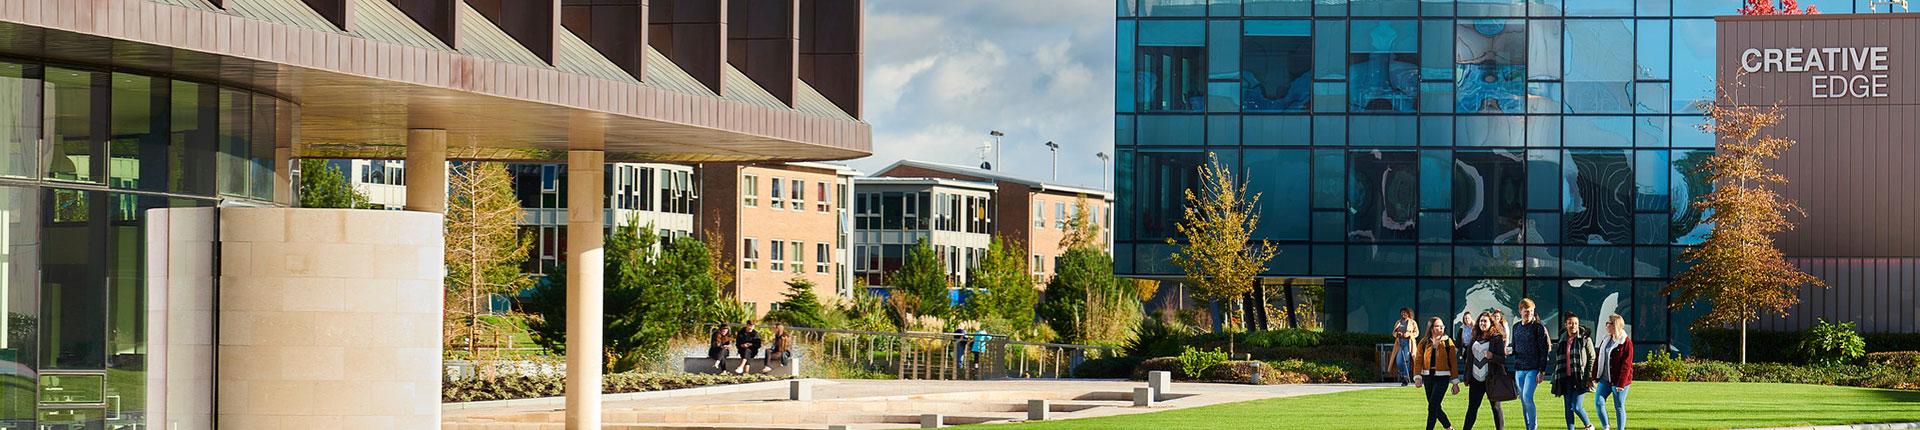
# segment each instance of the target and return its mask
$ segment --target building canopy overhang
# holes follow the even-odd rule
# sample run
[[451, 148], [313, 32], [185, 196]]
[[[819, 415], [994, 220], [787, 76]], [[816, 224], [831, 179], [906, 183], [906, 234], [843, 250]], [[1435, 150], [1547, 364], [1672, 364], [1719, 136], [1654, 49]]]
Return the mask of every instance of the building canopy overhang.
[[[870, 155], [870, 125], [836, 108], [801, 80], [791, 103], [778, 101], [731, 65], [722, 65], [726, 91], [715, 92], [691, 79], [672, 62], [648, 46], [646, 81], [615, 73], [603, 73], [611, 64], [564, 29], [557, 29], [559, 51], [551, 62], [519, 61], [511, 54], [528, 52], [510, 40], [487, 40], [505, 34], [465, 6], [458, 50], [431, 39], [403, 36], [424, 31], [408, 22], [362, 18], [354, 31], [256, 19], [233, 12], [238, 1], [228, 0], [227, 10], [169, 4], [148, 0], [25, 0], [0, 3], [0, 54], [138, 70], [230, 85], [278, 95], [299, 105], [297, 157], [346, 158], [405, 158], [408, 129], [445, 129], [449, 159], [565, 161], [567, 150], [604, 149], [607, 161], [768, 161], [849, 159]], [[360, 1], [361, 13], [392, 12], [388, 1]], [[297, 5], [298, 0], [247, 0], [257, 7]]]

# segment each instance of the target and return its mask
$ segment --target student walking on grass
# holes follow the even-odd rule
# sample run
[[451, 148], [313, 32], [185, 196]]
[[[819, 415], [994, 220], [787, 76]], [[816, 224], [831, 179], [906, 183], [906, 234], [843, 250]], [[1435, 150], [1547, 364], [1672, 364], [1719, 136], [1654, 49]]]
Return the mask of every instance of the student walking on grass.
[[1428, 409], [1427, 430], [1432, 430], [1436, 422], [1447, 430], [1454, 430], [1442, 407], [1444, 398], [1447, 393], [1449, 383], [1453, 394], [1459, 394], [1459, 381], [1456, 376], [1459, 372], [1456, 344], [1447, 335], [1446, 324], [1438, 317], [1431, 317], [1428, 324], [1427, 338], [1416, 344], [1413, 363], [1414, 372], [1419, 375], [1414, 384], [1425, 389]]
[[1464, 430], [1472, 430], [1477, 420], [1478, 412], [1483, 400], [1489, 400], [1496, 428], [1504, 430], [1504, 415], [1499, 402], [1489, 392], [1489, 387], [1497, 380], [1512, 377], [1505, 369], [1506, 353], [1505, 348], [1506, 342], [1502, 327], [1497, 323], [1493, 312], [1479, 314], [1474, 323], [1474, 337], [1467, 348], [1468, 353], [1461, 370], [1468, 389], [1469, 404], [1465, 419]]
[[1552, 341], [1543, 323], [1539, 320], [1535, 303], [1530, 299], [1522, 299], [1519, 305], [1519, 322], [1513, 325], [1511, 331], [1511, 353], [1514, 363], [1517, 397], [1523, 409], [1523, 418], [1526, 430], [1538, 430], [1538, 416], [1534, 398], [1538, 384], [1542, 382], [1541, 375], [1542, 371], [1549, 369], [1550, 346]]
[[1589, 335], [1579, 323], [1579, 319], [1571, 311], [1563, 315], [1563, 340], [1554, 343], [1557, 353], [1558, 361], [1553, 369], [1554, 373], [1552, 393], [1563, 398], [1566, 412], [1566, 421], [1569, 430], [1573, 430], [1576, 415], [1587, 430], [1594, 430], [1582, 406], [1585, 394], [1592, 390], [1596, 363], [1594, 347]]
[[1614, 430], [1624, 430], [1624, 400], [1632, 380], [1633, 344], [1626, 331], [1623, 317], [1617, 314], [1606, 317], [1605, 330], [1606, 337], [1601, 343], [1596, 355], [1598, 361], [1595, 404], [1595, 412], [1602, 430], [1607, 429], [1609, 421], [1605, 405], [1607, 398], [1612, 397], [1615, 414], [1613, 418]]
[[1395, 343], [1392, 358], [1394, 367], [1398, 372], [1399, 380], [1402, 387], [1409, 385], [1411, 376], [1410, 369], [1412, 357], [1412, 350], [1419, 334], [1419, 324], [1414, 318], [1414, 314], [1411, 309], [1402, 307], [1400, 311], [1400, 320], [1395, 323], [1393, 334]]

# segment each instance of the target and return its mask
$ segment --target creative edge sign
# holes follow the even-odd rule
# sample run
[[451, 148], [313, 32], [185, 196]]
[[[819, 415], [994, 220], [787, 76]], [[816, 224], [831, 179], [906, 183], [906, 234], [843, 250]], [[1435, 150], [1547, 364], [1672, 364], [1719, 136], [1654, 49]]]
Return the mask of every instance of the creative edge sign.
[[1888, 57], [1889, 48], [1885, 46], [1864, 47], [1783, 48], [1748, 48], [1740, 56], [1742, 70], [1749, 73], [1767, 72], [1803, 73], [1810, 72], [1817, 73], [1810, 77], [1813, 98], [1880, 98], [1889, 97]]

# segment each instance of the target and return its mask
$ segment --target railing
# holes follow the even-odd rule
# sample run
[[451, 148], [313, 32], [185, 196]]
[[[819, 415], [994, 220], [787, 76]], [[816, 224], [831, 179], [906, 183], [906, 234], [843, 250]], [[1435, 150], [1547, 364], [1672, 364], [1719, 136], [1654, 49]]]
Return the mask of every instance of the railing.
[[[880, 332], [800, 327], [788, 327], [794, 334], [794, 350], [814, 357], [811, 362], [823, 365], [832, 360], [844, 365], [855, 365], [891, 374], [900, 379], [940, 379], [1059, 378], [1072, 377], [1073, 368], [1083, 360], [1113, 356], [1114, 348], [1098, 346], [1010, 341], [1006, 335], [989, 334], [981, 353], [972, 353], [970, 347], [977, 334], [921, 332]], [[728, 327], [739, 327], [743, 324], [723, 324]]]

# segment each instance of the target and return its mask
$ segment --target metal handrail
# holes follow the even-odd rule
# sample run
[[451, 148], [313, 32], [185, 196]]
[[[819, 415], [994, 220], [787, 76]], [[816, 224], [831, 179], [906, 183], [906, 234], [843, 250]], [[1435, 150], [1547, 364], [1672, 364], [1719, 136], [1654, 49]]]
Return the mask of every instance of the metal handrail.
[[[1112, 356], [1116, 347], [1056, 343], [1015, 341], [1003, 334], [910, 331], [886, 332], [788, 326], [789, 331], [818, 336], [819, 351], [886, 369], [901, 379], [988, 379], [993, 378], [1072, 377], [1073, 368], [1085, 359]], [[960, 345], [969, 342], [978, 342], [976, 336], [987, 336], [985, 352], [975, 361], [968, 358], [971, 351]], [[901, 341], [909, 339], [939, 342], [937, 346], [913, 347]], [[855, 338], [850, 345], [845, 338], [829, 340], [827, 334], [869, 337], [863, 342]], [[739, 323], [699, 323], [704, 326], [725, 327], [745, 327]], [[796, 337], [796, 342], [810, 341], [807, 335]]]

